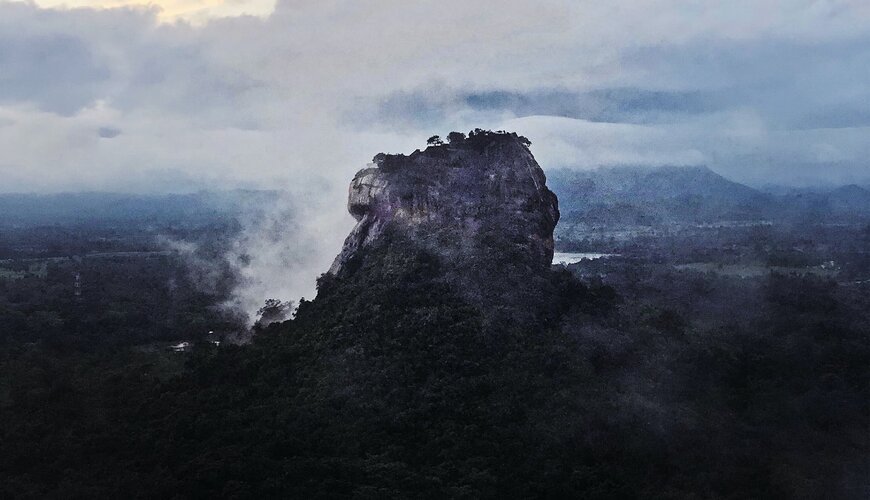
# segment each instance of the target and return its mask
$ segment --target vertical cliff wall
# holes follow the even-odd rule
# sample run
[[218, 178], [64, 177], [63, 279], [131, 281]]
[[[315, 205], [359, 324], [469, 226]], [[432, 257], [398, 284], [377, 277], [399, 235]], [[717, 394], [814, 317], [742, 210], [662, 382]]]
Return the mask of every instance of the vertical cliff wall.
[[533, 157], [524, 139], [512, 133], [480, 132], [464, 139], [455, 138], [450, 144], [436, 145], [409, 155], [377, 155], [374, 166], [357, 172], [350, 185], [348, 210], [358, 221], [329, 272], [340, 276], [354, 258], [360, 258], [365, 248], [382, 238], [387, 230], [397, 231], [449, 262], [460, 265], [497, 257], [494, 253], [515, 255], [523, 265], [543, 269], [551, 264], [553, 249], [553, 231], [559, 218], [557, 197], [547, 188], [545, 174]]

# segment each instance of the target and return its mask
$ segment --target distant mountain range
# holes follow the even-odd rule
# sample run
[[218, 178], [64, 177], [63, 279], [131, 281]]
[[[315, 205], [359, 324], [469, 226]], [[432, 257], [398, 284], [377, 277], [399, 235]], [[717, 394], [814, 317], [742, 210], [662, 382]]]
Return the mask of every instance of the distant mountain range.
[[600, 224], [652, 225], [670, 222], [704, 222], [728, 220], [742, 220], [812, 218], [837, 218], [864, 217], [870, 215], [870, 191], [857, 185], [845, 186], [827, 191], [793, 191], [782, 194], [761, 191], [725, 178], [706, 167], [667, 167], [653, 168], [631, 167], [615, 167], [586, 171], [560, 169], [548, 173], [548, 183], [559, 198], [560, 208], [564, 222]]
[[279, 191], [232, 190], [228, 191], [205, 191], [187, 194], [164, 194], [147, 195], [93, 192], [46, 194], [0, 194], [0, 227], [81, 224], [122, 224], [127, 222], [205, 224], [217, 222], [255, 207], [266, 207], [273, 203], [281, 196]]

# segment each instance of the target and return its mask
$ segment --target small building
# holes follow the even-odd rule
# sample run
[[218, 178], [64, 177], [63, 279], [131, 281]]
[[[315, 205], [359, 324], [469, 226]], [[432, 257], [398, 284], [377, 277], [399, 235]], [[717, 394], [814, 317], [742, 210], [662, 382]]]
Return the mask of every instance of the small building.
[[189, 350], [191, 346], [190, 342], [184, 341], [177, 344], [171, 345], [167, 348], [170, 350], [174, 352], [185, 352]]

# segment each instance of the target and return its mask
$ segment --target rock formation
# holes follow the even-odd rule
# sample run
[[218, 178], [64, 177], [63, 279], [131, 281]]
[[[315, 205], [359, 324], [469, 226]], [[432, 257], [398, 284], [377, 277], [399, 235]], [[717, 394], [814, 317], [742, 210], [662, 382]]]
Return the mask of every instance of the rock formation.
[[348, 269], [348, 263], [364, 254], [364, 249], [381, 239], [388, 230], [397, 231], [441, 258], [445, 264], [460, 267], [475, 266], [482, 259], [498, 259], [497, 253], [514, 256], [530, 269], [547, 269], [551, 264], [554, 244], [553, 231], [559, 218], [557, 197], [547, 187], [544, 173], [528, 149], [528, 140], [513, 133], [498, 133], [476, 130], [466, 139], [463, 134], [453, 133], [449, 145], [435, 140], [436, 144], [407, 156], [378, 154], [374, 159], [374, 166], [358, 172], [350, 184], [348, 210], [358, 221], [330, 270], [331, 275], [340, 276]]
[[530, 152], [528, 140], [514, 133], [475, 130], [466, 138], [463, 134], [451, 133], [447, 145], [433, 136], [427, 149], [407, 155], [376, 155], [373, 166], [357, 173], [350, 185], [348, 210], [358, 221], [327, 275], [327, 281], [366, 280], [357, 271], [400, 261], [407, 250], [420, 251], [435, 259], [437, 280], [479, 311], [486, 325], [500, 330], [521, 324], [534, 324], [550, 305], [553, 293], [549, 272], [554, 250], [553, 232], [559, 217], [557, 197], [547, 187], [544, 173]]

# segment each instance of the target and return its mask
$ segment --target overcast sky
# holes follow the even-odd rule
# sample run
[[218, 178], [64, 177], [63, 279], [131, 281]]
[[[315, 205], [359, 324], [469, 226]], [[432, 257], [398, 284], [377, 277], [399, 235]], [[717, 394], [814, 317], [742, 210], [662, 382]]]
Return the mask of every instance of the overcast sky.
[[517, 131], [533, 140], [532, 150], [544, 168], [592, 168], [604, 165], [706, 165], [734, 180], [758, 184], [870, 182], [870, 2], [863, 0], [733, 0], [726, 2], [663, 0], [412, 1], [320, 0], [168, 0], [137, 8], [134, 0], [45, 1], [36, 3], [0, 2], [0, 191], [184, 191], [204, 188], [281, 187], [342, 206], [347, 182], [376, 152], [413, 152], [429, 135], [477, 127]]

